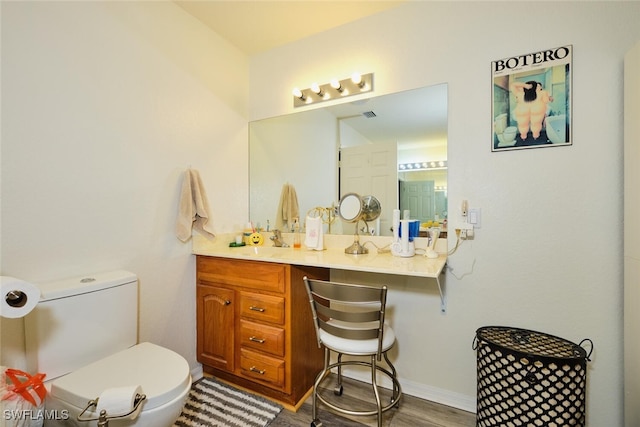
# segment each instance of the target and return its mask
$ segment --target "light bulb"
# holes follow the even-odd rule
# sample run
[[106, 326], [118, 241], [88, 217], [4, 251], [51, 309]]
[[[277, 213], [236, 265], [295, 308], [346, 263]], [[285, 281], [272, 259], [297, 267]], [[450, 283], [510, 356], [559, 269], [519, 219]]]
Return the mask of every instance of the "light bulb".
[[297, 88], [294, 88], [292, 92], [293, 96], [302, 100], [306, 100], [305, 99], [304, 95], [300, 89], [296, 87]]
[[352, 74], [351, 79], [353, 83], [360, 86], [362, 82], [362, 77], [360, 73], [355, 72], [355, 73]]
[[338, 91], [338, 92], [342, 92], [343, 90], [343, 89], [340, 82], [336, 79], [332, 79], [330, 83], [331, 87]]
[[311, 84], [311, 90], [317, 94], [321, 94], [322, 91], [318, 83], [315, 82]]

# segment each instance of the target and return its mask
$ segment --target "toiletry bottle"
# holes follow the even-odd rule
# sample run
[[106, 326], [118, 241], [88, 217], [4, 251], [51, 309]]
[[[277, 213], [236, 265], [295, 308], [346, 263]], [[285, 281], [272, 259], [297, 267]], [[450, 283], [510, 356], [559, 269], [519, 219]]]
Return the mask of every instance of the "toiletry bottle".
[[295, 249], [299, 249], [301, 248], [301, 244], [300, 231], [299, 223], [296, 219], [294, 223], [293, 242], [293, 248]]
[[243, 240], [246, 245], [250, 245], [250, 237], [253, 231], [253, 226], [251, 222], [248, 222], [245, 227], [243, 231]]

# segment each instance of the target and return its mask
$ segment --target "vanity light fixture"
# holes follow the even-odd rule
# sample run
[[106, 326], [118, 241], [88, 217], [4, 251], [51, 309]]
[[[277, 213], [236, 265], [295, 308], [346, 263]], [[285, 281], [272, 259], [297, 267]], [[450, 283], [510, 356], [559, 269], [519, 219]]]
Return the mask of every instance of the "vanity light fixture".
[[398, 170], [402, 172], [403, 171], [426, 170], [438, 170], [447, 168], [447, 162], [443, 160], [439, 161], [421, 162], [402, 163], [398, 165]]
[[332, 79], [330, 83], [320, 84], [314, 83], [307, 89], [294, 88], [293, 92], [293, 99], [294, 107], [299, 107], [332, 99], [337, 99], [345, 97], [369, 92], [373, 90], [373, 73], [364, 74], [354, 73], [351, 77], [343, 80]]

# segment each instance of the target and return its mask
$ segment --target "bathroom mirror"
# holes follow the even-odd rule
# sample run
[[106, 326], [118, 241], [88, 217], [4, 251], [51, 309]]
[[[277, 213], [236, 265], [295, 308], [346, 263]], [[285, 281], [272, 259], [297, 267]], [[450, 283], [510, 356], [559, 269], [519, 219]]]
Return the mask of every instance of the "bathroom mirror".
[[[382, 211], [380, 216], [372, 226], [376, 234], [391, 235], [391, 218], [393, 209], [410, 210], [411, 218], [423, 221], [446, 218], [447, 210], [446, 190], [447, 186], [447, 83], [334, 105], [251, 122], [249, 127], [250, 219], [264, 228], [268, 225], [273, 230], [283, 185], [292, 184], [298, 197], [299, 215], [302, 221], [310, 210], [336, 211], [342, 196], [348, 193], [369, 194], [380, 200]], [[351, 166], [366, 158], [361, 164], [374, 166], [384, 159], [387, 163], [386, 184], [381, 184], [375, 169], [362, 175]], [[338, 218], [334, 221], [325, 221], [325, 233], [353, 234], [353, 226]], [[355, 162], [345, 161], [345, 156], [351, 151], [356, 151]], [[351, 177], [351, 181], [345, 184], [345, 177]]]

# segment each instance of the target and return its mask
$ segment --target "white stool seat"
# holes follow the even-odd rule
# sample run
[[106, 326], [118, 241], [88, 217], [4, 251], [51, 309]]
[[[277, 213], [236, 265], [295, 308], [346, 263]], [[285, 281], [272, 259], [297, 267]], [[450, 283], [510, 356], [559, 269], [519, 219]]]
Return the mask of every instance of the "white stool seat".
[[[368, 355], [375, 354], [378, 350], [379, 339], [378, 338], [366, 340], [355, 340], [339, 337], [331, 334], [319, 328], [318, 333], [321, 342], [335, 352], [356, 355]], [[394, 345], [396, 338], [395, 334], [392, 328], [385, 324], [383, 332], [382, 352], [386, 352]], [[329, 321], [330, 324], [339, 322]]]
[[161, 406], [177, 398], [191, 386], [191, 379], [189, 367], [185, 359], [177, 353], [151, 343], [141, 343], [100, 360], [54, 380], [51, 384], [50, 398], [66, 402], [74, 407], [84, 409], [89, 401], [99, 397], [104, 390], [110, 388], [140, 385], [147, 398], [143, 406], [142, 412], [148, 411]]

